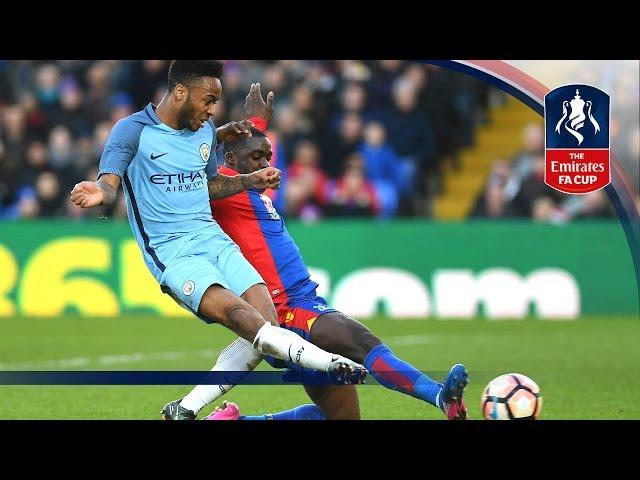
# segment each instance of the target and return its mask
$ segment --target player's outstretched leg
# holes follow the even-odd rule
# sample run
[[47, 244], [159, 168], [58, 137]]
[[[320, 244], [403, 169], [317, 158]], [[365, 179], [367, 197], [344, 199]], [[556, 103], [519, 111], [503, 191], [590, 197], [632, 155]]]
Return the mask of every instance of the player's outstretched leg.
[[312, 342], [322, 348], [337, 352], [363, 364], [371, 375], [383, 386], [423, 400], [439, 408], [451, 419], [466, 419], [466, 408], [462, 399], [463, 392], [469, 380], [467, 371], [461, 366], [462, 370], [456, 365], [448, 375], [444, 384], [437, 382], [407, 362], [399, 358], [364, 325], [340, 312], [334, 311], [320, 316], [312, 325], [310, 333]]
[[352, 385], [304, 385], [305, 390], [315, 405], [307, 404], [279, 413], [240, 418], [239, 407], [234, 403], [224, 401], [222, 407], [218, 407], [204, 420], [234, 420], [238, 419], [253, 420], [360, 420], [359, 402], [356, 387]]
[[252, 345], [264, 355], [270, 355], [281, 360], [299, 365], [303, 367], [327, 372], [337, 384], [363, 384], [367, 372], [364, 366], [350, 359], [338, 354], [332, 354], [305, 340], [298, 335], [288, 330], [265, 323], [258, 331]]
[[[248, 341], [242, 338], [237, 338], [220, 353], [211, 371], [218, 372], [234, 372], [234, 377], [238, 382], [242, 377], [238, 376], [239, 371], [248, 374], [262, 361], [263, 357]], [[219, 398], [233, 388], [236, 385], [230, 384], [218, 385], [197, 385], [182, 399], [177, 401], [180, 407], [193, 414], [193, 420], [202, 408]], [[165, 419], [173, 419], [170, 415], [164, 413], [169, 403], [162, 412]], [[181, 415], [181, 418], [174, 418], [177, 419], [188, 419]]]
[[[220, 285], [214, 284], [207, 289], [201, 299], [198, 315], [222, 324], [250, 342], [255, 349], [262, 354], [267, 354], [282, 360], [294, 363], [303, 367], [327, 372], [337, 383], [348, 384], [363, 383], [367, 371], [363, 366], [345, 357], [328, 352], [308, 342], [296, 334], [265, 321], [264, 317], [251, 305]], [[194, 402], [189, 402], [189, 406], [196, 404], [199, 408], [188, 407], [195, 417], [197, 412], [211, 397], [211, 387], [205, 387], [199, 390], [210, 392], [205, 395], [190, 395]], [[165, 419], [172, 419], [171, 412], [177, 413], [170, 409], [163, 409], [162, 414]], [[247, 349], [240, 344], [239, 348]]]
[[343, 383], [353, 383], [362, 382], [362, 378], [366, 371], [363, 366], [345, 357], [328, 352], [308, 342], [294, 333], [266, 322], [256, 309], [232, 292], [218, 285], [211, 285], [206, 291], [200, 303], [199, 314], [225, 326], [243, 338], [251, 342], [254, 348], [264, 355], [270, 355], [279, 359], [297, 364], [303, 367], [327, 372], [337, 380]]
[[[243, 338], [238, 338], [221, 352], [211, 371], [246, 372], [246, 374], [256, 368], [263, 358], [260, 352], [254, 348], [251, 343]], [[193, 388], [180, 402], [180, 406], [192, 411], [197, 415], [200, 410], [232, 389], [236, 385], [230, 384], [222, 385], [199, 385]], [[261, 316], [271, 324], [277, 325], [277, 315], [265, 284], [259, 283], [249, 287], [240, 297], [255, 308]], [[235, 378], [239, 378], [236, 373]]]
[[231, 420], [252, 421], [256, 420], [260, 421], [269, 420], [325, 420], [324, 414], [316, 405], [310, 404], [301, 405], [290, 410], [270, 414], [251, 416], [244, 416], [240, 415], [240, 410], [236, 403], [224, 401], [222, 408], [217, 406], [211, 414], [204, 418], [204, 420]]

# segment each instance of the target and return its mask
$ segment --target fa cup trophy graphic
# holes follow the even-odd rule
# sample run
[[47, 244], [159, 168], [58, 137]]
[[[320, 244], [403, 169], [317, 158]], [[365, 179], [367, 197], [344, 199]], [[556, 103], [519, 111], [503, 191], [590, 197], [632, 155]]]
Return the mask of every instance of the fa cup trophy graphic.
[[610, 183], [610, 140], [609, 135], [610, 101], [609, 95], [597, 88], [587, 85], [568, 85], [551, 90], [545, 97], [545, 146], [546, 150], [545, 183], [549, 186], [564, 193], [583, 194], [599, 190]]

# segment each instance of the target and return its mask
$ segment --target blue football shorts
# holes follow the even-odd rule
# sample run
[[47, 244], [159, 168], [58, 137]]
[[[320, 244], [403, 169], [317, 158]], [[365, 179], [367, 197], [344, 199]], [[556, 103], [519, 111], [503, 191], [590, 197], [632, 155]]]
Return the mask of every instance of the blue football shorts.
[[168, 264], [161, 277], [160, 283], [162, 291], [170, 295], [175, 301], [207, 323], [214, 322], [198, 314], [200, 302], [206, 290], [212, 285], [217, 284], [240, 296], [254, 285], [265, 282], [255, 269], [244, 257], [235, 243], [227, 246], [217, 254], [211, 245], [206, 245], [208, 239], [200, 239], [196, 238], [189, 244], [189, 248], [185, 249]]

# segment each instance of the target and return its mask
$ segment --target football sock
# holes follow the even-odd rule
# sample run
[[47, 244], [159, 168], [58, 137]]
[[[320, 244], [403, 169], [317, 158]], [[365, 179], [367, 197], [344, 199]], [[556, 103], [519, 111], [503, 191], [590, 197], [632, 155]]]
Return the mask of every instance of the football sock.
[[320, 408], [313, 404], [304, 404], [293, 409], [271, 414], [252, 416], [240, 416], [237, 420], [325, 420], [325, 417]]
[[373, 348], [367, 355], [364, 360], [364, 365], [372, 376], [381, 384], [390, 389], [396, 390], [423, 400], [442, 409], [442, 401], [438, 398], [442, 385], [418, 370], [411, 365], [395, 356], [393, 352], [384, 344], [380, 344]]
[[253, 346], [265, 355], [269, 355], [288, 362], [292, 362], [306, 368], [309, 368], [321, 371], [327, 371], [330, 365], [338, 356], [328, 352], [312, 344], [293, 332], [267, 323], [260, 328], [253, 342]]
[[[263, 357], [248, 341], [242, 338], [238, 338], [221, 352], [214, 366], [210, 371], [247, 372], [252, 370], [259, 364]], [[199, 385], [193, 388], [191, 392], [184, 397], [180, 403], [181, 406], [190, 410], [197, 414], [203, 407], [219, 398], [235, 386], [235, 384], [227, 385]], [[235, 374], [233, 380], [237, 383], [241, 378]]]

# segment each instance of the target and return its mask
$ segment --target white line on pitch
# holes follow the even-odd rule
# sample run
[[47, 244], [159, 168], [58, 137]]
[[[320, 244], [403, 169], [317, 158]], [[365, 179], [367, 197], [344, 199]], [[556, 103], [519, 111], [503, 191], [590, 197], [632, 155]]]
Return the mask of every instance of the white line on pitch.
[[[196, 351], [175, 351], [151, 353], [147, 354], [139, 352], [129, 354], [107, 355], [95, 358], [91, 357], [77, 357], [64, 359], [10, 363], [0, 362], [0, 370], [28, 370], [51, 369], [78, 368], [96, 364], [102, 365], [128, 364], [149, 361], [172, 361], [187, 357], [197, 356], [209, 358], [213, 362], [217, 357], [219, 350], [205, 349]], [[408, 346], [434, 343], [438, 340], [435, 335], [406, 335], [384, 338], [383, 342], [397, 346]]]
[[147, 354], [138, 352], [130, 354], [111, 355], [101, 356], [96, 358], [88, 357], [79, 357], [64, 359], [11, 363], [0, 363], [0, 370], [56, 369], [74, 367], [83, 367], [95, 364], [103, 365], [126, 364], [147, 361], [159, 360], [170, 361], [186, 357], [197, 356], [210, 358], [212, 362], [216, 359], [219, 352], [219, 350], [205, 349], [196, 351], [174, 351], [153, 353]]

